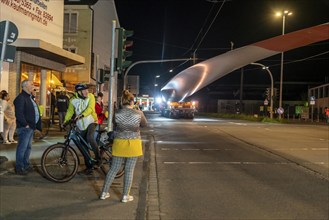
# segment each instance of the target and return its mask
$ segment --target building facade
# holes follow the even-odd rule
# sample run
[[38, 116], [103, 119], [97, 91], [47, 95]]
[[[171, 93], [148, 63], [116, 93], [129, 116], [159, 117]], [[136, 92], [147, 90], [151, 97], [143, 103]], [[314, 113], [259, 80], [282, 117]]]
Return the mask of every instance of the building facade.
[[[64, 89], [73, 90], [75, 84], [79, 82], [84, 82], [92, 85], [96, 89], [96, 80], [98, 68], [110, 68], [112, 19], [118, 21], [114, 1], [99, 1], [94, 5], [90, 6], [74, 5], [64, 5], [64, 0], [14, 1], [4, 0], [0, 2], [0, 21], [10, 21], [16, 25], [18, 29], [18, 39], [12, 44], [17, 47], [14, 62], [10, 63], [6, 62], [2, 62], [2, 66], [0, 82], [0, 89], [8, 91], [13, 100], [21, 91], [21, 82], [26, 79], [32, 80], [37, 90], [37, 102], [45, 107], [44, 117], [50, 117], [51, 93]], [[109, 85], [102, 85], [100, 89], [108, 89]]]
[[32, 80], [37, 90], [37, 102], [45, 107], [44, 117], [50, 117], [51, 93], [56, 87], [63, 86], [63, 77], [66, 67], [79, 64], [83, 64], [85, 61], [84, 57], [74, 54], [63, 49], [63, 31], [64, 1], [60, 0], [56, 1], [39, 0], [41, 1], [0, 1], [0, 21], [4, 21], [8, 20], [16, 25], [18, 30], [18, 39], [12, 44], [17, 47], [14, 62], [10, 63], [2, 62], [1, 79], [0, 84], [1, 90], [7, 90], [13, 100], [21, 91], [21, 82], [26, 79]]
[[[104, 84], [99, 84], [99, 69], [110, 70], [112, 43], [112, 21], [116, 20], [116, 27], [120, 26], [114, 1], [110, 0], [108, 1], [97, 1], [93, 6], [85, 5], [65, 5], [64, 12], [64, 35], [63, 46], [66, 50], [79, 55], [85, 57], [85, 62], [84, 64], [72, 66], [66, 69], [64, 76], [67, 88], [72, 88], [75, 83], [84, 82], [91, 86], [91, 92], [95, 93], [100, 91], [104, 93], [104, 99], [106, 105], [107, 103], [110, 87], [107, 80]], [[115, 77], [113, 85], [116, 86], [117, 80]], [[116, 89], [115, 87], [113, 96], [116, 97]], [[114, 46], [115, 54], [117, 54], [117, 48]]]

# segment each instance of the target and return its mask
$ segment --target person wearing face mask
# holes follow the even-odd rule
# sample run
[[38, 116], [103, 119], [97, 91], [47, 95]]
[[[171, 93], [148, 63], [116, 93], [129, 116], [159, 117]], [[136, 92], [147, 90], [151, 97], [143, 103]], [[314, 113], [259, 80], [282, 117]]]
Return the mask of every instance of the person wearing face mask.
[[64, 120], [63, 127], [67, 124], [72, 117], [75, 116], [74, 120], [76, 121], [76, 124], [80, 131], [82, 136], [91, 146], [95, 155], [95, 161], [91, 161], [88, 159], [88, 155], [83, 155], [85, 162], [87, 168], [80, 173], [88, 175], [92, 175], [92, 169], [94, 164], [99, 165], [102, 163], [97, 143], [94, 137], [95, 131], [97, 124], [97, 115], [95, 109], [95, 98], [93, 94], [88, 92], [88, 85], [80, 83], [75, 86], [75, 92], [74, 96], [70, 100], [66, 115]]

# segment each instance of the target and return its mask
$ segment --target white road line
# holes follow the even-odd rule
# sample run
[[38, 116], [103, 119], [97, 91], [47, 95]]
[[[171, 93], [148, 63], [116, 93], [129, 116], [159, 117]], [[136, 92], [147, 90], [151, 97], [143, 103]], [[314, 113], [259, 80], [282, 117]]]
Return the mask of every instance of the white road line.
[[164, 162], [164, 164], [185, 164], [187, 162]]
[[327, 148], [276, 148], [273, 150], [286, 151], [306, 151], [310, 150], [317, 151], [328, 151], [329, 149]]
[[228, 122], [231, 124], [238, 125], [247, 126], [247, 124], [246, 123], [242, 123], [232, 122]]
[[207, 142], [196, 142], [180, 141], [164, 141], [158, 140], [160, 141], [155, 141], [155, 143], [159, 145], [159, 144], [174, 145], [188, 144], [189, 145], [204, 144]]
[[[262, 165], [267, 164], [272, 165], [270, 164], [277, 165], [289, 165], [294, 164], [296, 163], [290, 162], [247, 162], [249, 161], [241, 162], [224, 162], [226, 161], [218, 162], [201, 162], [203, 161], [197, 162], [198, 161], [184, 162], [166, 161], [162, 163], [165, 164], [187, 164], [196, 165], [200, 164], [200, 165], [205, 164], [209, 164], [228, 165]], [[323, 165], [328, 164], [325, 162], [308, 162], [302, 164], [314, 164]]]

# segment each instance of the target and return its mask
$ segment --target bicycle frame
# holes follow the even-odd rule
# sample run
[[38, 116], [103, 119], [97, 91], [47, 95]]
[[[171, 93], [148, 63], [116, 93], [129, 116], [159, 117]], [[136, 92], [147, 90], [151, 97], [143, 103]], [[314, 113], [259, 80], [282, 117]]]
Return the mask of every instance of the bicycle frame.
[[64, 143], [66, 146], [70, 146], [70, 142], [73, 141], [74, 143], [86, 159], [87, 157], [90, 163], [94, 163], [95, 161], [91, 156], [89, 152], [89, 150], [93, 150], [92, 149], [89, 143], [87, 143], [85, 139], [81, 136], [80, 132], [75, 124], [76, 123], [70, 123], [70, 129], [67, 135], [66, 139]]

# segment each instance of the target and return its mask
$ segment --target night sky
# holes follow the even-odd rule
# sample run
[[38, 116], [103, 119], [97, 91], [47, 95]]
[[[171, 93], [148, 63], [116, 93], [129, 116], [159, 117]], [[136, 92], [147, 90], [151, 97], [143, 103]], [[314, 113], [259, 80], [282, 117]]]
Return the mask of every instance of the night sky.
[[[230, 0], [213, 2], [207, 0], [115, 0], [120, 26], [128, 30], [134, 30], [133, 40], [134, 44], [132, 48], [133, 55], [127, 59], [132, 61], [187, 58], [192, 56], [195, 49], [198, 62], [226, 52], [233, 47], [237, 48], [282, 34], [282, 18], [276, 17], [274, 12], [285, 9], [292, 10], [293, 15], [286, 18], [285, 33], [329, 22], [329, 0]], [[310, 82], [309, 86], [311, 87], [328, 82], [329, 68], [329, 42], [325, 41], [290, 51], [285, 53], [284, 80], [288, 84], [295, 84], [303, 82]], [[162, 75], [156, 82], [163, 87], [174, 75], [194, 64], [190, 61], [186, 62], [181, 61], [159, 64], [146, 64], [138, 65], [129, 71], [129, 75], [140, 75], [141, 93], [152, 93], [154, 89], [154, 81], [155, 75]], [[209, 91], [213, 90], [219, 91], [225, 84], [240, 84], [240, 71], [235, 71], [220, 79], [205, 89]], [[244, 68], [245, 74], [245, 83], [260, 83], [268, 81], [268, 76], [259, 73], [258, 67], [249, 65]], [[270, 67], [276, 85], [280, 79], [280, 62], [281, 56], [277, 55], [258, 62]], [[172, 74], [168, 71], [173, 68]]]

